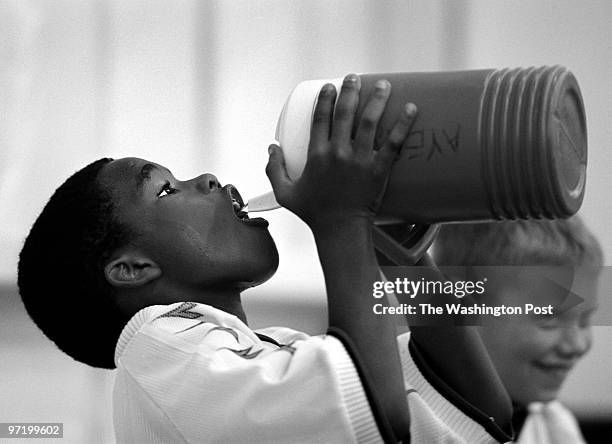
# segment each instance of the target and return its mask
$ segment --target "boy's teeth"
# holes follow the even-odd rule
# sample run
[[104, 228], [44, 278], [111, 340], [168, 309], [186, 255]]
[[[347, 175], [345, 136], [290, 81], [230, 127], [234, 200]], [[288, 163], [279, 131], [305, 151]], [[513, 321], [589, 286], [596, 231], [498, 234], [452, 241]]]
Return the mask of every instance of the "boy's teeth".
[[241, 219], [248, 219], [248, 214], [247, 212], [243, 210], [243, 207], [236, 199], [232, 198], [232, 205], [236, 215]]

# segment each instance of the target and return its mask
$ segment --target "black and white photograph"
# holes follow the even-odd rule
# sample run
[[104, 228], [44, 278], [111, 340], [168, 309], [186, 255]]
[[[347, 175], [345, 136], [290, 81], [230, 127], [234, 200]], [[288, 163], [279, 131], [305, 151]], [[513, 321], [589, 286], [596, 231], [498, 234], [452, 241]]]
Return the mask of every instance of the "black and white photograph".
[[578, 444], [609, 443], [612, 432], [612, 165], [610, 110], [612, 106], [612, 2], [603, 0], [0, 0], [0, 443], [249, 443]]

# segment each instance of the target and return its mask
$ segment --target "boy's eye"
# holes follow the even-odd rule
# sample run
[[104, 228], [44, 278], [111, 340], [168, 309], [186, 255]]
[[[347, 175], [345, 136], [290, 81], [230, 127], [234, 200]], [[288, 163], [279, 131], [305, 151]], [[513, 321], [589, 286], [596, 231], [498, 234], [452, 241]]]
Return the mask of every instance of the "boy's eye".
[[157, 196], [161, 198], [162, 197], [173, 194], [177, 192], [177, 190], [172, 187], [169, 182], [166, 182], [161, 189]]
[[543, 315], [537, 317], [537, 324], [539, 328], [545, 330], [549, 330], [558, 328], [561, 324], [559, 317], [551, 315], [549, 316]]

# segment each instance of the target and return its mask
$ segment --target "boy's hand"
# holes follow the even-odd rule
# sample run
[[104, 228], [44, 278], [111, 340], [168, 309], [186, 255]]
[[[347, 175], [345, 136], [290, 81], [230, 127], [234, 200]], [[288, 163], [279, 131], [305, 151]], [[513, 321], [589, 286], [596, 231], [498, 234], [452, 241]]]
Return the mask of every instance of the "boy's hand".
[[373, 148], [378, 124], [390, 94], [391, 84], [385, 80], [379, 80], [373, 93], [364, 109], [353, 139], [351, 135], [359, 99], [360, 78], [352, 73], [345, 78], [334, 110], [336, 92], [333, 85], [327, 84], [321, 90], [314, 113], [307, 159], [302, 176], [293, 182], [287, 174], [282, 149], [274, 144], [269, 147], [270, 157], [266, 172], [271, 182], [278, 202], [296, 214], [314, 230], [352, 218], [363, 218], [371, 222], [381, 203], [391, 166], [411, 128], [416, 115], [416, 105], [409, 103], [390, 132], [388, 138], [377, 152]]

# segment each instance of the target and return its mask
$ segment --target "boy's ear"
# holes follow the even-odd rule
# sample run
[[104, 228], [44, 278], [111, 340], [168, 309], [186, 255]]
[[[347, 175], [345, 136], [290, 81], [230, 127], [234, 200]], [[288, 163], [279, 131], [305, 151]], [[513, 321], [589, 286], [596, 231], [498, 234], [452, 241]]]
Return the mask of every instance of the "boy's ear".
[[104, 269], [105, 277], [108, 282], [115, 287], [132, 288], [141, 286], [156, 279], [161, 276], [162, 272], [158, 265], [153, 261], [147, 257], [136, 252], [124, 252], [107, 263]]

